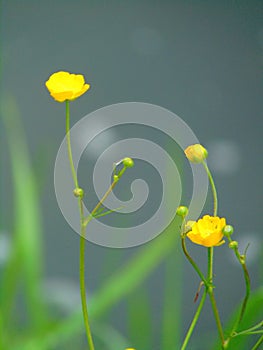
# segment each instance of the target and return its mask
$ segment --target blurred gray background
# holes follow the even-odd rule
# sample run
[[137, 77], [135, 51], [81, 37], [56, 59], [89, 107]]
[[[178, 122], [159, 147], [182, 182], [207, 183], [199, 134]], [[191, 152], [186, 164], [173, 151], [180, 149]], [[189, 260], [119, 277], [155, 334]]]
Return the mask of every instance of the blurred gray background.
[[[251, 273], [253, 290], [262, 280], [260, 266], [262, 262], [262, 145], [262, 61], [263, 39], [263, 2], [259, 0], [239, 1], [88, 1], [14, 1], [2, 1], [1, 18], [2, 94], [12, 94], [16, 99], [23, 121], [35, 168], [41, 180], [41, 202], [43, 210], [45, 253], [45, 276], [49, 282], [56, 281], [63, 291], [71, 290], [68, 303], [78, 296], [78, 254], [79, 238], [66, 223], [57, 205], [53, 185], [53, 169], [56, 155], [64, 134], [64, 105], [52, 100], [44, 85], [51, 73], [61, 70], [84, 74], [91, 87], [89, 92], [72, 105], [72, 125], [93, 110], [115, 103], [131, 101], [147, 102], [167, 108], [179, 116], [192, 128], [199, 139], [209, 150], [209, 163], [214, 174], [219, 194], [219, 214], [235, 227], [235, 233], [243, 249], [249, 241], [248, 266]], [[242, 297], [244, 290], [239, 268], [228, 251], [223, 249], [216, 255], [216, 278], [219, 282], [216, 289], [223, 320], [227, 317], [228, 310]], [[108, 253], [117, 262], [134, 254], [138, 248], [127, 249], [123, 251], [113, 250], [87, 243], [87, 263], [88, 287], [92, 293], [101, 283], [105, 267], [103, 262]], [[185, 260], [184, 265], [184, 315], [183, 328], [187, 326], [195, 308], [192, 302], [199, 280]], [[162, 303], [162, 290], [160, 281], [164, 272], [161, 265], [147, 281], [149, 296], [154, 306], [155, 315], [153, 323], [158, 337], [158, 319]], [[112, 325], [125, 334], [125, 306], [116, 309], [111, 318]], [[4, 194], [1, 204], [4, 220], [2, 228], [8, 227], [12, 203]], [[215, 330], [210, 311], [202, 314], [199, 328]], [[5, 179], [1, 179], [2, 193], [9, 184], [7, 168]], [[191, 247], [197, 255], [202, 256], [202, 248]], [[2, 155], [2, 166], [8, 156]], [[174, 254], [182, 254], [178, 249]]]

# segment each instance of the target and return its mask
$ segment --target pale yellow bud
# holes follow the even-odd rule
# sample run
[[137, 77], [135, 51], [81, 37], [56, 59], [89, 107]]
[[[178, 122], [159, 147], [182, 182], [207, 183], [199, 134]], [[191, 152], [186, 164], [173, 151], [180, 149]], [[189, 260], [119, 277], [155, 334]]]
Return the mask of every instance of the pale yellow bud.
[[207, 150], [201, 145], [199, 144], [194, 144], [196, 145], [191, 145], [186, 148], [184, 152], [189, 161], [195, 163], [201, 163], [207, 158], [208, 154]]
[[74, 196], [77, 197], [83, 198], [84, 194], [84, 192], [82, 188], [75, 188], [73, 191]]

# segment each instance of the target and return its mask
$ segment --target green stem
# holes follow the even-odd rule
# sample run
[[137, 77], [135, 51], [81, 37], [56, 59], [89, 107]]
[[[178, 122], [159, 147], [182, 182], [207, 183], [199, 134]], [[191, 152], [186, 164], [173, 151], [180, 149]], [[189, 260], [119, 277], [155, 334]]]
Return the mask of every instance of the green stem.
[[75, 188], [78, 188], [78, 181], [76, 173], [74, 166], [72, 154], [71, 144], [70, 133], [70, 113], [69, 100], [66, 100], [66, 134], [67, 142], [68, 156], [70, 165]]
[[79, 260], [80, 278], [80, 289], [82, 306], [82, 310], [87, 338], [90, 350], [94, 350], [94, 345], [90, 328], [89, 323], [89, 318], [87, 308], [86, 296], [85, 279], [85, 239], [83, 235], [84, 234], [85, 236], [85, 226], [82, 225], [80, 241], [80, 256]]
[[[244, 315], [249, 297], [251, 288], [250, 283], [250, 279], [248, 271], [245, 262], [245, 256], [241, 256], [239, 252], [237, 247], [235, 247], [234, 250], [236, 256], [238, 260], [242, 267], [244, 277], [245, 281], [246, 289], [245, 297], [244, 297], [239, 315], [236, 321], [233, 326], [229, 336], [228, 341], [235, 335], [236, 331], [240, 324]], [[231, 237], [228, 237], [229, 242], [233, 242], [232, 241]]]
[[[88, 312], [87, 305], [86, 297], [85, 278], [85, 235], [84, 214], [83, 203], [81, 198], [79, 196], [78, 200], [79, 204], [80, 216], [81, 231], [80, 244], [80, 250], [79, 271], [80, 289], [82, 309], [87, 339], [89, 346], [89, 350], [94, 350], [94, 344], [92, 338], [89, 322]], [[68, 156], [75, 188], [78, 188], [78, 181], [76, 172], [74, 166], [72, 154], [70, 135], [70, 113], [69, 102], [70, 101], [66, 100], [66, 132], [68, 152]]]
[[208, 167], [206, 162], [204, 160], [202, 163], [205, 169], [209, 179], [212, 191], [213, 197], [214, 210], [213, 215], [216, 216], [217, 216], [218, 204], [218, 200], [217, 193], [214, 181], [211, 173]]
[[245, 263], [245, 259], [240, 256], [240, 253], [239, 253], [237, 248], [234, 249], [234, 250], [237, 257], [242, 267], [246, 286], [246, 292], [242, 305], [239, 317], [237, 323], [237, 327], [238, 327], [242, 319], [247, 305], [248, 299], [250, 295], [250, 288], [251, 290], [250, 283], [250, 279], [248, 271]]
[[[205, 286], [205, 291], [203, 295], [199, 305], [193, 319], [186, 335], [182, 346], [181, 349], [182, 350], [186, 349], [186, 347], [188, 343], [196, 324], [198, 320], [205, 301], [207, 294], [207, 293], [209, 286], [209, 281], [207, 281], [203, 274], [197, 265], [188, 252], [186, 247], [185, 240], [185, 236], [181, 231], [181, 243], [183, 251], [186, 257], [197, 273], [203, 282]], [[182, 226], [183, 228], [183, 223]]]
[[249, 328], [249, 329], [244, 330], [234, 334], [233, 337], [236, 337], [240, 335], [245, 335], [254, 331], [258, 329], [259, 328], [263, 327], [263, 321], [260, 322], [254, 326]]
[[108, 189], [105, 193], [101, 200], [98, 203], [94, 208], [89, 216], [83, 222], [84, 227], [86, 227], [91, 220], [92, 220], [93, 216], [101, 206], [116, 185], [117, 183], [117, 181], [113, 181], [115, 182], [112, 182]]
[[[209, 246], [208, 251], [208, 281], [209, 283], [208, 292], [210, 299], [213, 311], [217, 326], [220, 339], [221, 339], [222, 346], [224, 350], [224, 347], [225, 343], [223, 330], [217, 306], [214, 294], [213, 285], [213, 258], [214, 248]], [[218, 205], [218, 198], [216, 189], [214, 181], [211, 173], [205, 161], [203, 161], [203, 165], [208, 176], [213, 196], [213, 215], [217, 217]]]
[[197, 273], [202, 281], [204, 282], [204, 284], [206, 287], [207, 289], [209, 286], [209, 284], [197, 265], [188, 252], [186, 246], [185, 241], [185, 237], [182, 237], [181, 242], [183, 251], [186, 257]]
[[251, 350], [255, 350], [259, 349], [259, 347], [263, 342], [263, 335], [262, 335], [254, 346]]
[[263, 330], [257, 330], [257, 331], [241, 332], [234, 335], [233, 337], [240, 336], [254, 335], [257, 334], [263, 334]]
[[116, 185], [119, 180], [122, 176], [128, 167], [124, 166], [119, 173], [118, 176], [117, 180], [115, 179], [111, 184], [108, 189], [105, 193], [104, 195], [98, 203], [94, 208], [90, 214], [83, 222], [84, 226], [87, 226], [90, 221], [91, 221], [93, 217], [101, 206], [112, 191]]
[[202, 309], [207, 295], [207, 290], [205, 290], [203, 294], [200, 302], [193, 319], [186, 335], [182, 346], [181, 349], [181, 350], [185, 350], [196, 324], [198, 320]]
[[225, 345], [224, 335], [218, 310], [216, 303], [216, 302], [212, 287], [210, 287], [208, 291], [212, 307], [218, 330], [218, 331], [221, 341], [223, 348], [224, 349], [225, 349], [224, 345]]
[[213, 259], [214, 251], [213, 247], [209, 247], [208, 250], [208, 280], [211, 285], [213, 282]]
[[223, 347], [225, 342], [224, 338], [224, 335], [218, 310], [214, 294], [213, 285], [213, 247], [209, 247], [208, 250], [208, 281], [209, 283], [208, 292], [210, 299], [213, 311], [217, 326], [220, 339]]

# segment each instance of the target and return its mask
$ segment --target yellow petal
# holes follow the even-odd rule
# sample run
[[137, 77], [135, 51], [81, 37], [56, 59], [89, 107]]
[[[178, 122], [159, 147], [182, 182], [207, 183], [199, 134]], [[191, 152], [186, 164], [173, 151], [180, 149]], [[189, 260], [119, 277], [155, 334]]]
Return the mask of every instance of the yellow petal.
[[187, 237], [194, 243], [207, 247], [211, 247], [223, 244], [222, 240], [223, 236], [223, 232], [222, 231], [226, 224], [225, 218], [222, 218], [206, 215], [200, 219], [192, 225], [191, 230], [187, 233]]
[[68, 72], [62, 71], [58, 71], [60, 72], [53, 73], [46, 82], [45, 84], [51, 95], [55, 100], [59, 102], [63, 102], [66, 100], [73, 100], [84, 94], [90, 87], [90, 85], [85, 83], [84, 76], [80, 74], [71, 74]]

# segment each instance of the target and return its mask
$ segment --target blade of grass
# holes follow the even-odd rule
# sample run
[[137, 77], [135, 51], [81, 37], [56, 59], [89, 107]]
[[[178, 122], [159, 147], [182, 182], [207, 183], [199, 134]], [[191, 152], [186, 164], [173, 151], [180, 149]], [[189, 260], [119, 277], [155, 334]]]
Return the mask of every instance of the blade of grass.
[[107, 350], [109, 350], [124, 349], [128, 347], [128, 342], [117, 330], [112, 327], [108, 325], [103, 325], [95, 323], [93, 325], [93, 332], [96, 337], [101, 339], [101, 340], [106, 347]]
[[19, 250], [17, 246], [16, 242], [13, 242], [9, 258], [5, 265], [5, 268], [3, 272], [1, 277], [0, 300], [0, 306], [2, 315], [4, 331], [8, 329], [12, 312], [14, 308], [15, 295], [18, 283], [18, 278], [21, 270], [20, 257]]
[[7, 348], [6, 343], [6, 339], [5, 328], [2, 315], [1, 308], [0, 311], [0, 349], [5, 349]]
[[[131, 343], [135, 348], [142, 349], [151, 349], [153, 336], [152, 332], [153, 324], [152, 319], [154, 316], [154, 312], [151, 311], [151, 307], [148, 293], [144, 285], [142, 285], [129, 295], [128, 300], [127, 316], [128, 332]], [[155, 308], [152, 309], [155, 310]]]
[[[173, 252], [167, 255], [165, 261], [164, 287], [163, 308], [162, 323], [161, 346], [162, 349], [180, 349], [180, 341], [182, 318], [181, 308], [182, 298], [182, 289], [183, 287], [182, 282], [183, 278], [182, 267], [182, 260], [183, 256], [181, 253], [181, 246], [176, 246]], [[171, 150], [171, 154], [174, 154], [176, 158], [176, 164], [180, 174], [184, 186], [183, 166], [184, 162], [182, 158], [182, 153], [177, 150], [173, 149], [173, 146], [169, 141], [166, 148]], [[173, 183], [173, 174], [166, 170], [167, 183]], [[174, 199], [170, 194], [166, 204], [167, 205], [173, 206]]]
[[182, 308], [181, 302], [182, 298], [182, 256], [178, 248], [178, 252], [173, 254], [168, 255], [165, 264], [166, 266], [164, 287], [163, 310], [162, 333], [162, 349], [180, 349], [180, 341], [182, 318], [181, 312]]
[[[111, 277], [105, 283], [89, 302], [89, 310], [91, 318], [98, 317], [108, 310], [121, 299], [133, 291], [137, 286], [141, 284], [144, 280], [165, 257], [168, 254], [173, 251], [180, 240], [180, 232], [181, 218], [176, 217], [164, 231], [156, 238], [144, 246], [139, 251], [125, 266], [121, 268]], [[67, 319], [62, 321], [54, 327], [42, 337], [38, 337], [27, 339], [12, 347], [12, 350], [29, 350], [29, 346], [35, 347], [39, 350], [46, 350], [51, 349], [72, 336], [83, 332], [83, 321], [81, 312], [77, 312]]]
[[[25, 287], [29, 319], [34, 329], [41, 329], [43, 318], [43, 308], [41, 302], [41, 294], [42, 256], [42, 248], [41, 215], [39, 204], [39, 200], [37, 196], [36, 181], [31, 166], [23, 128], [15, 101], [12, 97], [7, 97], [1, 102], [3, 120], [7, 136], [11, 164], [14, 192], [14, 199], [13, 226], [15, 234], [14, 237], [14, 244], [16, 248], [13, 260], [9, 268], [9, 273], [6, 277], [5, 283], [7, 287], [4, 287], [3, 300], [9, 297], [9, 293], [13, 294], [14, 290], [10, 291], [10, 286], [13, 290], [15, 283], [11, 280], [15, 269], [19, 270], [18, 263], [21, 264], [20, 269], [23, 270], [23, 280]], [[14, 279], [18, 279], [17, 274]]]

